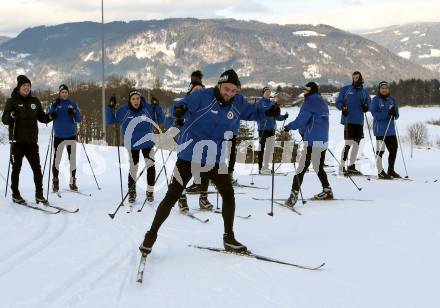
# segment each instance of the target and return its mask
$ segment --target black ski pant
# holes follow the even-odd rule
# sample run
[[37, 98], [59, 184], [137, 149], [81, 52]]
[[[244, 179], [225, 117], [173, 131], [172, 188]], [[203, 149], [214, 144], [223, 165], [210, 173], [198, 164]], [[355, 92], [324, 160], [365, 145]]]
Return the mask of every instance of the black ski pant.
[[259, 131], [259, 136], [260, 150], [258, 154], [258, 160], [259, 172], [262, 168], [263, 162], [265, 149], [266, 141], [269, 138], [275, 135], [275, 131], [273, 130], [262, 130], [264, 131]]
[[[73, 137], [63, 138], [54, 137], [54, 143], [53, 141], [54, 148], [54, 152], [52, 169], [53, 177], [58, 179], [59, 173], [59, 166], [61, 161], [61, 157], [65, 147], [67, 148], [68, 157], [70, 165], [71, 178], [76, 176], [76, 142], [77, 136], [71, 136]], [[59, 158], [57, 161], [57, 153], [59, 153]], [[70, 141], [76, 141], [73, 143]]]
[[344, 167], [347, 160], [349, 152], [351, 147], [352, 148], [350, 157], [349, 166], [355, 166], [356, 161], [359, 148], [360, 142], [364, 137], [363, 132], [363, 126], [361, 125], [348, 123], [344, 125], [344, 136], [345, 144], [342, 155], [341, 163]]
[[33, 172], [33, 176], [35, 187], [36, 194], [43, 194], [43, 177], [41, 169], [39, 153], [39, 147], [37, 143], [23, 144], [25, 143], [11, 143], [11, 157], [10, 157], [12, 166], [11, 179], [11, 188], [13, 195], [19, 195], [19, 178], [23, 159], [25, 156], [28, 161]]
[[235, 166], [236, 161], [237, 149], [237, 137], [235, 134], [231, 140], [231, 146], [229, 159], [228, 166], [228, 172], [229, 174], [233, 174]]
[[303, 181], [304, 174], [306, 173], [311, 163], [313, 164], [313, 167], [318, 176], [320, 181], [323, 188], [330, 187], [328, 180], [327, 175], [324, 169], [324, 164], [325, 160], [326, 150], [321, 148], [309, 146], [304, 148], [301, 154], [300, 160], [297, 167], [297, 173], [294, 177], [292, 185], [292, 191], [299, 191], [300, 188]]
[[[154, 219], [150, 228], [151, 233], [156, 234], [164, 221], [167, 219], [173, 206], [178, 200], [192, 176], [192, 168], [195, 170], [201, 166], [190, 162], [178, 159], [173, 173], [173, 177], [166, 194], [164, 198], [158, 206]], [[232, 233], [233, 229], [235, 210], [235, 201], [234, 192], [230, 177], [227, 173], [219, 173], [219, 165], [215, 164], [212, 169], [206, 172], [202, 172], [200, 176], [206, 175], [216, 186], [223, 200], [222, 207], [222, 213], [225, 233]]]
[[154, 158], [151, 158], [150, 155], [152, 148], [147, 149], [141, 149], [143, 150], [136, 149], [132, 149], [129, 156], [130, 160], [130, 166], [128, 178], [128, 188], [135, 190], [136, 186], [134, 184], [136, 180], [137, 176], [138, 166], [141, 150], [145, 161], [147, 168], [146, 167], [147, 177], [147, 184], [148, 186], [147, 191], [149, 188], [151, 192], [154, 186], [156, 174]]
[[[394, 167], [398, 149], [398, 141], [396, 136], [386, 136], [385, 138], [382, 136], [376, 136], [377, 148], [376, 154], [378, 158], [378, 166], [382, 167], [382, 158], [385, 151], [384, 150], [384, 143], [389, 153], [388, 160], [388, 173], [392, 171], [394, 171]], [[383, 168], [380, 168], [379, 172], [381, 172]]]

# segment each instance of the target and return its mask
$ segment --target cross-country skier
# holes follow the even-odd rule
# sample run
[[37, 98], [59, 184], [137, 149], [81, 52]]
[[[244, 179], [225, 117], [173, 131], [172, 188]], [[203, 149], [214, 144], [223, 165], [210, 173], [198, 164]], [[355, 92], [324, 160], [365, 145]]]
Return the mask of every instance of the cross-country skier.
[[[267, 175], [271, 174], [271, 170], [268, 165], [272, 158], [274, 148], [276, 125], [276, 121], [282, 121], [288, 118], [288, 113], [287, 113], [276, 118], [268, 117], [261, 113], [261, 117], [257, 121], [260, 149], [258, 156], [259, 173]], [[257, 106], [261, 109], [266, 109], [274, 104], [270, 99], [271, 91], [269, 87], [264, 87], [262, 91], [263, 97], [257, 102]]]
[[[108, 117], [107, 124], [112, 124], [116, 122], [120, 124], [124, 138], [124, 145], [129, 152], [130, 169], [128, 178], [129, 202], [134, 203], [136, 199], [136, 187], [135, 183], [137, 176], [139, 158], [141, 150], [147, 167], [147, 202], [154, 202], [155, 165], [153, 148], [154, 144], [152, 136], [153, 132], [153, 126], [152, 122], [159, 124], [163, 123], [164, 119], [164, 115], [161, 105], [155, 100], [156, 104], [148, 103], [138, 90], [130, 90], [128, 102], [124, 103], [116, 112], [107, 112]], [[145, 141], [140, 139], [147, 137]], [[106, 108], [112, 108], [111, 106]]]
[[23, 158], [26, 157], [32, 169], [35, 188], [35, 196], [36, 202], [47, 203], [47, 199], [43, 196], [43, 179], [40, 162], [38, 140], [38, 122], [47, 123], [51, 122], [51, 117], [44, 112], [41, 104], [38, 98], [32, 96], [31, 89], [31, 81], [24, 75], [17, 76], [17, 86], [13, 91], [10, 98], [7, 100], [2, 117], [2, 122], [9, 127], [9, 138], [11, 145], [11, 156], [10, 158], [12, 166], [11, 180], [12, 200], [17, 203], [26, 203], [19, 191], [19, 179]]
[[[176, 121], [182, 120], [187, 115], [185, 123], [179, 136], [178, 144], [178, 158], [171, 183], [165, 197], [160, 203], [151, 226], [139, 248], [144, 255], [150, 253], [155, 242], [159, 228], [167, 218], [173, 206], [177, 201], [188, 182], [192, 176], [199, 177], [201, 172], [207, 174], [216, 186], [223, 200], [222, 213], [224, 224], [224, 234], [223, 238], [225, 250], [243, 252], [247, 251], [246, 247], [235, 239], [233, 230], [235, 206], [234, 192], [225, 161], [225, 148], [231, 135], [233, 126], [240, 120], [257, 120], [259, 116], [259, 111], [256, 105], [248, 103], [238, 92], [241, 86], [240, 81], [235, 71], [231, 69], [222, 73], [216, 87], [198, 91], [184, 98], [182, 102], [176, 106], [175, 111]], [[279, 116], [280, 110], [278, 106], [272, 106], [264, 112], [269, 116]]]
[[70, 189], [74, 191], [78, 190], [76, 179], [76, 151], [77, 129], [77, 123], [82, 122], [82, 116], [76, 102], [75, 102], [69, 98], [69, 90], [66, 84], [59, 85], [59, 92], [58, 97], [50, 107], [48, 112], [51, 116], [53, 120], [54, 138], [53, 144], [54, 148], [54, 160], [52, 168], [53, 174], [52, 190], [55, 192], [59, 192], [59, 167], [64, 147], [66, 147], [70, 164], [70, 169], [71, 175], [69, 185]]
[[[398, 147], [398, 141], [396, 137], [395, 125], [394, 121], [399, 118], [399, 109], [395, 98], [390, 95], [390, 90], [389, 83], [383, 80], [379, 85], [378, 94], [374, 97], [370, 106], [370, 110], [374, 118], [373, 125], [373, 131], [376, 138], [376, 161], [378, 172], [378, 177], [383, 179], [400, 178], [399, 174], [395, 172], [394, 168]], [[382, 158], [385, 150], [383, 145], [385, 145], [389, 152], [388, 163], [388, 172], [386, 173], [383, 168], [382, 162]]]
[[[355, 165], [358, 153], [360, 141], [363, 139], [364, 114], [369, 110], [369, 105], [371, 101], [369, 94], [363, 87], [363, 78], [361, 72], [355, 71], [352, 75], [352, 84], [345, 86], [341, 89], [338, 97], [336, 101], [336, 107], [342, 111], [340, 124], [344, 125], [344, 135], [345, 145], [341, 157], [340, 173], [343, 174], [360, 175], [361, 171], [357, 170]], [[350, 147], [351, 149], [349, 164], [348, 168], [344, 168], [350, 151]]]
[[[200, 184], [196, 184], [195, 182], [183, 192], [178, 201], [179, 211], [186, 214], [189, 210], [187, 199], [186, 192], [200, 192], [199, 202], [199, 206], [201, 210], [211, 211], [213, 207], [212, 203], [209, 201], [208, 196], [209, 179], [206, 175], [202, 175]], [[187, 96], [205, 88], [202, 82], [203, 74], [198, 70], [191, 73], [191, 83], [187, 93]], [[181, 130], [185, 121], [176, 121], [174, 116], [174, 112], [176, 105], [180, 103], [180, 100], [174, 102], [170, 105], [168, 109], [167, 124], [167, 129], [171, 126], [175, 126]]]
[[285, 205], [291, 208], [297, 203], [298, 195], [304, 176], [311, 162], [324, 190], [319, 194], [315, 195], [315, 199], [323, 200], [333, 198], [333, 194], [324, 167], [326, 151], [328, 144], [329, 120], [329, 113], [328, 106], [319, 93], [319, 86], [314, 82], [310, 82], [303, 88], [305, 100], [296, 119], [285, 126], [285, 131], [300, 129], [304, 134], [304, 147], [298, 165], [297, 173], [294, 177], [290, 197], [286, 200]]

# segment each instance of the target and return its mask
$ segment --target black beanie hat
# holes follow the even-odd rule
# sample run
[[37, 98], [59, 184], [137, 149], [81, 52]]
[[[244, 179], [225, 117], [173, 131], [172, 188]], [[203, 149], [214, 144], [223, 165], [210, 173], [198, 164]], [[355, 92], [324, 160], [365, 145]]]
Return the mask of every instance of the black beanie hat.
[[310, 93], [308, 94], [318, 93], [319, 91], [319, 86], [314, 82], [308, 82], [303, 89], [308, 91]]
[[389, 86], [389, 83], [386, 81], [381, 81], [378, 86], [378, 90], [379, 89], [383, 86], [385, 85]]
[[31, 86], [31, 81], [24, 75], [19, 75], [17, 78], [17, 88], [19, 88], [24, 84], [29, 83]]
[[203, 75], [201, 71], [199, 70], [195, 70], [197, 71], [192, 72], [191, 77], [191, 82], [192, 84], [197, 81], [201, 83], [202, 81]]
[[237, 87], [241, 87], [241, 84], [237, 74], [233, 69], [230, 69], [221, 74], [221, 75], [219, 79], [218, 84], [225, 83], [230, 83], [236, 85]]
[[62, 84], [59, 86], [59, 92], [63, 91], [64, 90], [68, 91], [69, 93], [69, 90], [67, 86], [68, 85]]
[[268, 89], [270, 92], [270, 88], [266, 86], [266, 88], [265, 86], [262, 90], [262, 94], [264, 94]]
[[131, 97], [134, 95], [139, 95], [140, 97], [142, 96], [140, 92], [139, 91], [135, 89], [131, 89], [129, 92], [129, 96], [128, 100], [130, 101]]

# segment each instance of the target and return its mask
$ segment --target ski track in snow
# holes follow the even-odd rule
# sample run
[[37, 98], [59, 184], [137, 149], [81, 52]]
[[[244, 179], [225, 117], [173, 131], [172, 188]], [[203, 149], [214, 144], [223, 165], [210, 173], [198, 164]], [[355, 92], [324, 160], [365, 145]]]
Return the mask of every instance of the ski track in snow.
[[[235, 219], [235, 235], [255, 253], [304, 265], [326, 264], [322, 270], [313, 272], [238, 256], [196, 250], [187, 244], [222, 247], [223, 220], [221, 215], [212, 213], [195, 213], [199, 218], [209, 218], [209, 223], [203, 224], [180, 214], [176, 205], [160, 231], [153, 253], [148, 256], [142, 286], [135, 281], [140, 254], [138, 247], [165, 193], [163, 189], [156, 193], [154, 205], [146, 204], [142, 212], [136, 212], [144, 201], [145, 181], [138, 187], [137, 203], [132, 213], [127, 215], [128, 201], [112, 221], [108, 216], [120, 202], [119, 178], [118, 168], [112, 164], [118, 159], [115, 149], [102, 152], [108, 169], [97, 177], [102, 190], [98, 192], [86, 160], [78, 163], [78, 182], [81, 191], [93, 193], [91, 198], [67, 192], [60, 198], [51, 193], [50, 200], [54, 205], [80, 209], [79, 213], [48, 215], [13, 204], [1, 197], [0, 216], [0, 286], [2, 292], [2, 307], [199, 307], [339, 307], [438, 307], [436, 284], [439, 275], [440, 231], [438, 227], [439, 208], [436, 195], [440, 182], [434, 183], [440, 169], [440, 149], [415, 148], [413, 158], [409, 158], [410, 146], [404, 143], [404, 150], [410, 176], [415, 181], [369, 181], [361, 176], [352, 178], [364, 189], [359, 193], [348, 178], [328, 176], [336, 198], [373, 199], [365, 202], [340, 201], [324, 202], [309, 201], [303, 206], [300, 200], [296, 206], [302, 217], [275, 204], [273, 217], [268, 216], [271, 200], [257, 201], [250, 198], [270, 198], [271, 190], [237, 188], [236, 203], [236, 213], [252, 214], [251, 220]], [[398, 124], [401, 137], [406, 136], [406, 126], [415, 122], [430, 120], [440, 113], [440, 108], [417, 109], [403, 107]], [[358, 162], [360, 167], [371, 168], [373, 155], [367, 131], [365, 130]], [[293, 173], [275, 178], [274, 198], [288, 198]], [[302, 188], [304, 198], [310, 198], [321, 189], [315, 173], [311, 170], [305, 176]], [[23, 196], [29, 200], [34, 191], [30, 167], [24, 162], [20, 186]], [[330, 136], [341, 138], [343, 129], [339, 122], [339, 112], [330, 109]], [[248, 185], [251, 167], [238, 164], [236, 169], [239, 182]], [[45, 148], [50, 127], [40, 126], [40, 150]], [[254, 176], [255, 186], [270, 187], [271, 177]], [[440, 128], [430, 125], [428, 129], [433, 143], [440, 134]], [[198, 207], [198, 195], [187, 195], [190, 208]], [[396, 165], [398, 172], [405, 175], [399, 149]], [[0, 145], [2, 158], [10, 151], [8, 145]], [[331, 148], [338, 157], [342, 146], [334, 143]], [[293, 171], [293, 165], [281, 165], [280, 172]], [[7, 170], [7, 160], [0, 162], [0, 170]], [[124, 193], [126, 189], [127, 172], [123, 169]], [[298, 108], [290, 108], [290, 117], [296, 116]], [[327, 155], [328, 165], [336, 165], [331, 156]], [[216, 195], [208, 195], [209, 200], [215, 205]], [[383, 161], [387, 166], [387, 153]], [[336, 168], [327, 168], [328, 173]]]

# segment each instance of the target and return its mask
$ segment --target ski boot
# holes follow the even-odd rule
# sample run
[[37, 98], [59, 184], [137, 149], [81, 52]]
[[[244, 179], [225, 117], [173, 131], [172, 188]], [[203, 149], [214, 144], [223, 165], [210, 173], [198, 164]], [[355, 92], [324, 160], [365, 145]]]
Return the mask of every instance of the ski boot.
[[152, 191], [147, 191], [146, 196], [147, 202], [150, 203], [154, 202], [154, 195]]
[[198, 192], [200, 188], [198, 187], [200, 186], [194, 183], [190, 186], [191, 187], [186, 188], [186, 191], [190, 193], [196, 193]]
[[144, 255], [151, 253], [152, 249], [152, 247], [154, 244], [157, 238], [157, 234], [154, 234], [149, 231], [145, 234], [145, 235], [143, 243], [139, 246], [139, 248], [140, 252]]
[[48, 203], [48, 201], [44, 196], [43, 192], [42, 191], [40, 192], [36, 192], [35, 196], [35, 200], [37, 204], [40, 203], [44, 204], [45, 205], [49, 204]]
[[390, 175], [386, 173], [384, 173], [386, 172], [382, 170], [378, 175], [378, 177], [379, 179], [390, 180], [392, 179]]
[[296, 203], [298, 199], [298, 191], [292, 190], [290, 195], [288, 199], [286, 200], [284, 204], [286, 207], [293, 208]]
[[330, 200], [334, 198], [331, 187], [324, 187], [322, 192], [314, 196], [313, 198], [317, 200]]
[[264, 167], [260, 170], [260, 174], [263, 175], [271, 175], [271, 169], [267, 168], [268, 167]]
[[56, 193], [59, 191], [59, 181], [58, 177], [54, 177], [52, 183], [52, 190], [55, 194]]
[[131, 188], [129, 191], [129, 203], [135, 203], [136, 199], [136, 189]]
[[26, 204], [26, 202], [22, 197], [18, 191], [17, 193], [13, 193], [12, 195], [12, 199], [13, 203], [22, 204]]
[[75, 177], [71, 177], [69, 186], [70, 188], [70, 190], [74, 191], [78, 191], [78, 188], [76, 184], [76, 179]]
[[212, 211], [213, 207], [213, 206], [210, 202], [207, 197], [207, 194], [201, 194], [199, 200], [199, 204], [200, 210], [211, 211]]
[[354, 176], [359, 176], [363, 175], [360, 171], [355, 168], [355, 165], [352, 165], [347, 168], [346, 174]]
[[234, 236], [234, 233], [225, 233], [223, 236], [223, 241], [225, 250], [229, 252], [231, 252], [243, 254], [247, 253], [247, 247], [236, 240]]
[[401, 178], [401, 176], [393, 170], [389, 170], [388, 172], [388, 176], [392, 178]]
[[179, 199], [178, 201], [179, 211], [183, 214], [185, 214], [189, 212], [189, 209], [187, 201], [186, 195], [182, 195]]

